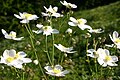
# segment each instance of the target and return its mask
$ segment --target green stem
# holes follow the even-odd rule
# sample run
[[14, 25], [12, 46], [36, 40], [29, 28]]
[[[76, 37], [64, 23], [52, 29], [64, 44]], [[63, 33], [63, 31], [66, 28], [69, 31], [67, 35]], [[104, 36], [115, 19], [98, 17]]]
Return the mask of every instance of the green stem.
[[27, 26], [26, 24], [25, 27], [30, 36], [34, 39], [34, 36], [33, 38], [34, 35], [32, 35], [28, 27]]
[[61, 58], [61, 65], [64, 59], [64, 53]]
[[27, 24], [28, 26], [28, 30], [29, 28], [30, 34], [31, 34], [33, 39], [34, 39], [34, 36], [29, 24]]
[[25, 72], [23, 72], [23, 73], [22, 77], [23, 76], [22, 80], [25, 80], [24, 77]]
[[47, 40], [47, 35], [46, 37], [46, 41], [45, 39], [46, 47], [46, 51], [48, 59], [50, 64], [52, 65], [52, 63], [49, 55], [48, 52]]
[[52, 57], [52, 62], [54, 66], [54, 53], [55, 55], [54, 50], [54, 34], [52, 34], [52, 39], [53, 43], [52, 41], [53, 45], [51, 46], [53, 46], [52, 50], [53, 48], [52, 52], [53, 50], [52, 54], [53, 52]]
[[[30, 37], [31, 42], [33, 49], [34, 52], [37, 60], [39, 61], [38, 56], [35, 49], [32, 38]], [[47, 79], [44, 73], [40, 63], [39, 62], [39, 67], [42, 73], [46, 80], [47, 80]]]
[[[52, 34], [52, 63], [54, 66], [54, 34]], [[53, 29], [52, 22], [52, 17], [50, 17], [50, 25]]]
[[[27, 25], [25, 25], [25, 27], [30, 36], [30, 39], [33, 50], [35, 54], [36, 59], [39, 61], [38, 56], [36, 52], [36, 50], [33, 42], [34, 36], [31, 29], [30, 28], [29, 23], [27, 28]], [[44, 73], [40, 63], [39, 62], [39, 67], [45, 79], [46, 80], [47, 80], [47, 79]]]

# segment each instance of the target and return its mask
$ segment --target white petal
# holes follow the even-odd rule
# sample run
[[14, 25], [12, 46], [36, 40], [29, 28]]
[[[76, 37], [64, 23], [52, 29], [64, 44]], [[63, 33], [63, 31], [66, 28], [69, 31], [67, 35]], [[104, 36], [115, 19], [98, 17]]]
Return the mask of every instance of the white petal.
[[71, 26], [77, 26], [77, 24], [73, 22], [69, 22], [67, 23]]
[[114, 40], [110, 34], [109, 35], [111, 40], [114, 42]]
[[71, 17], [70, 16], [70, 20], [75, 23], [79, 23], [78, 22], [75, 18]]
[[25, 20], [20, 21], [20, 23], [29, 23], [29, 20], [23, 19]]
[[20, 50], [17, 54], [21, 57], [23, 58], [26, 57], [27, 54], [25, 52], [21, 51]]
[[111, 57], [113, 61], [113, 62], [117, 62], [118, 61], [118, 57], [116, 56], [111, 56]]
[[40, 29], [44, 26], [40, 24], [37, 24], [36, 27]]
[[44, 16], [51, 16], [49, 14], [41, 12], [43, 13], [40, 13]]
[[44, 32], [41, 30], [36, 30], [38, 31], [33, 30], [31, 31], [37, 34]]
[[4, 36], [8, 36], [8, 33], [3, 29], [1, 29], [2, 32]]
[[62, 72], [63, 67], [62, 66], [58, 64], [57, 66], [56, 64], [54, 68], [58, 70], [61, 70]]
[[65, 74], [64, 75], [69, 73], [71, 71], [65, 70], [61, 72], [61, 74]]
[[23, 39], [25, 37], [21, 37], [19, 38], [13, 38], [13, 40], [15, 40], [19, 41]]
[[14, 14], [15, 17], [19, 19], [22, 19], [22, 17], [16, 14]]
[[93, 49], [86, 50], [88, 51], [86, 52], [90, 53], [97, 52]]
[[54, 34], [58, 34], [60, 32], [56, 29], [53, 29], [52, 33]]
[[114, 40], [119, 37], [117, 36], [119, 35], [117, 31], [114, 31], [113, 34], [113, 38]]
[[78, 25], [78, 27], [82, 30], [87, 29], [91, 29], [89, 30], [93, 29], [88, 25]]
[[22, 64], [18, 64], [16, 65], [12, 65], [16, 68], [22, 69]]
[[106, 64], [110, 65], [108, 66], [118, 66], [118, 64], [110, 62]]
[[45, 66], [44, 69], [45, 69], [49, 72], [52, 72], [53, 70], [51, 66]]
[[97, 60], [100, 65], [103, 65], [104, 63], [103, 59], [99, 58]]
[[23, 63], [29, 63], [33, 61], [29, 58], [22, 58], [21, 61], [22, 59]]

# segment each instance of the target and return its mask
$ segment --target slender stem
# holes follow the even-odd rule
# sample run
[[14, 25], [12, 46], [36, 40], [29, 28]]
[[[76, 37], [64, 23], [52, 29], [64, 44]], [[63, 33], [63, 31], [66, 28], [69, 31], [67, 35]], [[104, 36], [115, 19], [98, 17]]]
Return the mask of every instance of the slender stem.
[[25, 80], [24, 77], [25, 72], [23, 70], [23, 75], [21, 76], [23, 76], [22, 80]]
[[[34, 36], [31, 30], [29, 24], [27, 28], [27, 25], [25, 25], [26, 29], [30, 36], [31, 46], [32, 44], [33, 50], [35, 54], [36, 59], [39, 61], [38, 56], [36, 52], [36, 50], [33, 42]], [[39, 67], [45, 79], [46, 80], [47, 80], [47, 79], [44, 73], [40, 63], [39, 62]]]
[[[87, 49], [88, 51], [88, 44], [89, 46], [88, 42], [88, 38], [87, 37], [86, 44], [86, 55], [88, 54]], [[88, 64], [89, 67], [91, 72], [92, 72], [92, 70], [90, 66], [90, 61], [88, 56], [87, 56], [87, 60]]]
[[52, 54], [53, 52], [52, 57], [52, 62], [54, 66], [54, 53], [55, 55], [54, 50], [54, 34], [52, 34], [53, 43], [52, 41], [53, 45], [53, 46], [52, 50], [53, 48], [52, 52], [53, 50]]
[[[54, 34], [52, 34], [52, 63], [54, 66]], [[52, 24], [52, 17], [50, 17], [50, 25], [53, 29]]]
[[34, 39], [34, 36], [33, 38], [34, 35], [32, 35], [28, 27], [27, 26], [26, 24], [25, 27], [30, 36]]
[[64, 53], [61, 58], [61, 65], [64, 59]]
[[[30, 38], [32, 45], [35, 55], [38, 61], [39, 61], [38, 56], [35, 49], [32, 38], [31, 39], [31, 35]], [[39, 62], [39, 67], [46, 80], [47, 80], [47, 79], [44, 73], [40, 63]]]
[[47, 40], [47, 35], [46, 37], [46, 41], [45, 39], [46, 47], [46, 51], [48, 59], [51, 65], [52, 65], [52, 63], [49, 55], [48, 52]]
[[27, 24], [28, 26], [29, 31], [32, 36], [33, 40], [34, 38], [34, 36], [29, 24]]

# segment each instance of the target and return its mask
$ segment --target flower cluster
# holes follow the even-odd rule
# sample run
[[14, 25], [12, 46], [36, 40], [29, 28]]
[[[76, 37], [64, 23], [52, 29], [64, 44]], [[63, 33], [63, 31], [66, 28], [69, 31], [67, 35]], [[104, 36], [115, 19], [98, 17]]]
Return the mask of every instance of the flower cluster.
[[44, 7], [46, 11], [46, 13], [42, 12], [43, 17], [44, 16], [48, 16], [48, 17], [52, 16], [57, 18], [60, 17], [64, 16], [59, 13], [57, 13], [58, 9], [58, 7], [54, 7], [52, 8], [51, 4], [48, 9], [44, 6]]
[[118, 66], [116, 65], [118, 64], [114, 63], [118, 61], [118, 57], [116, 56], [111, 56], [109, 50], [100, 48], [99, 47], [97, 51], [93, 49], [86, 50], [88, 51], [86, 52], [91, 53], [86, 55], [89, 56], [93, 58], [97, 58], [98, 63], [104, 67], [108, 66], [106, 65], [111, 66]]
[[24, 52], [23, 51], [17, 52], [13, 49], [9, 50], [5, 50], [3, 53], [3, 56], [1, 56], [1, 60], [0, 63], [3, 63], [8, 65], [9, 66], [14, 66], [16, 68], [22, 69], [23, 68], [22, 64], [25, 63], [29, 63], [33, 61], [29, 58], [25, 58], [27, 54]]

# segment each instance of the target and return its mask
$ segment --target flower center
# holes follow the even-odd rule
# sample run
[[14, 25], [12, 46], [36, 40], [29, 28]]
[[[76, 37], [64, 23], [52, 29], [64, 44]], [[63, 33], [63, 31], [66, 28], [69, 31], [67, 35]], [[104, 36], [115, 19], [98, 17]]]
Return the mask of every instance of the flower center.
[[16, 34], [11, 33], [8, 35], [15, 38], [16, 36]]
[[105, 59], [106, 62], [111, 60], [111, 57], [110, 56], [106, 56]]
[[19, 56], [17, 53], [14, 57], [10, 57], [10, 56], [6, 59], [8, 63], [9, 62], [10, 63], [11, 62], [18, 58]]
[[54, 68], [53, 71], [56, 75], [57, 74], [61, 72], [61, 70]]
[[44, 26], [43, 29], [45, 31], [46, 31], [53, 29], [49, 26]]
[[118, 43], [120, 43], [120, 39], [118, 38], [116, 38], [115, 42]]
[[26, 19], [32, 16], [32, 14], [24, 14], [24, 15]]
[[77, 19], [78, 23], [80, 24], [84, 24], [84, 21], [81, 19]]
[[9, 63], [13, 61], [15, 59], [13, 57], [9, 57], [5, 60], [7, 60], [8, 63], [9, 61]]

